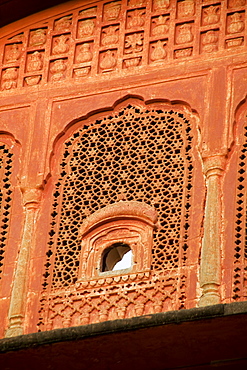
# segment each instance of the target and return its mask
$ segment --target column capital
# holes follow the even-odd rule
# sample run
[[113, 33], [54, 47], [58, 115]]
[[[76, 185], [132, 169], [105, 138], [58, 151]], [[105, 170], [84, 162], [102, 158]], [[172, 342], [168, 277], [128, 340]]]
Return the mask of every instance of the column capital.
[[211, 156], [205, 157], [203, 159], [203, 171], [207, 178], [213, 175], [221, 176], [223, 173], [225, 169], [226, 161], [227, 159], [225, 155], [215, 155]]
[[42, 187], [21, 187], [21, 189], [23, 196], [23, 203], [24, 205], [27, 209], [36, 208], [38, 207], [41, 200], [43, 189]]

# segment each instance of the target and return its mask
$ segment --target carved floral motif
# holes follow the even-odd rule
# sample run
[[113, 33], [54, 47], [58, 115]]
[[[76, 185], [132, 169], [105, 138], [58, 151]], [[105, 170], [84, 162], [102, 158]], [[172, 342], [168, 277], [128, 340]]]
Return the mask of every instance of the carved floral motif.
[[102, 40], [101, 42], [103, 46], [111, 45], [114, 44], [118, 43], [119, 37], [118, 33], [119, 27], [120, 26], [108, 26], [108, 27], [103, 29], [102, 32]]
[[5, 62], [8, 63], [12, 63], [18, 61], [21, 55], [20, 44], [11, 44], [7, 49], [5, 55]]
[[71, 27], [72, 21], [72, 17], [70, 16], [66, 16], [61, 18], [55, 22], [55, 31], [60, 32], [62, 32], [69, 31]]
[[178, 2], [178, 16], [181, 17], [185, 17], [192, 16], [194, 13], [194, 0], [183, 0], [185, 1]]
[[155, 25], [152, 30], [152, 34], [153, 36], [162, 35], [166, 34], [169, 30], [169, 25], [168, 27], [167, 23], [169, 19], [169, 16], [164, 16], [160, 15], [158, 18], [154, 18], [152, 21]]
[[141, 57], [138, 57], [134, 58], [126, 59], [124, 62], [126, 68], [130, 68], [135, 67], [139, 65], [140, 65], [141, 59]]
[[41, 70], [43, 68], [43, 64], [42, 55], [39, 51], [36, 51], [29, 55], [29, 56], [27, 64], [27, 72], [32, 72]]
[[104, 7], [104, 20], [106, 21], [110, 21], [118, 19], [120, 13], [121, 7], [121, 3], [119, 2], [111, 2], [113, 3], [106, 4]]
[[213, 30], [209, 30], [203, 35], [202, 42], [202, 51], [206, 53], [209, 53], [217, 51], [218, 49], [217, 42], [218, 44], [218, 37], [217, 32]]
[[239, 37], [239, 38], [230, 39], [226, 40], [226, 42], [227, 48], [231, 48], [236, 47], [243, 45], [243, 41], [244, 41], [243, 37]]
[[184, 23], [186, 24], [181, 25], [177, 28], [176, 43], [180, 44], [185, 43], [191, 42], [193, 39], [192, 29], [192, 25], [188, 23]]
[[86, 9], [80, 11], [79, 14], [80, 16], [87, 17], [95, 16], [97, 12], [97, 7], [95, 7], [97, 6]]
[[145, 20], [143, 16], [145, 15], [145, 10], [143, 9], [135, 9], [135, 10], [128, 13], [127, 16], [127, 22], [128, 28], [132, 28], [141, 27], [145, 24]]
[[175, 58], [183, 58], [188, 57], [192, 55], [192, 50], [194, 49], [190, 48], [186, 48], [184, 49], [176, 50], [175, 53]]
[[100, 65], [100, 68], [105, 71], [110, 71], [116, 66], [117, 62], [117, 60], [115, 56], [115, 51], [109, 50], [104, 53], [103, 52], [102, 58], [99, 65]]
[[167, 54], [166, 49], [165, 51], [164, 47], [167, 43], [163, 41], [160, 40], [155, 43], [151, 45], [152, 50], [151, 51], [150, 56], [150, 60], [153, 62], [163, 61], [166, 58]]
[[50, 71], [52, 75], [51, 77], [51, 81], [54, 81], [52, 82], [63, 80], [61, 79], [65, 78], [65, 72], [67, 68], [66, 61], [63, 59], [59, 59], [52, 62], [50, 67]]
[[170, 4], [170, 0], [153, 0], [153, 7], [154, 11], [165, 10], [167, 10], [169, 8]]
[[17, 87], [18, 69], [19, 68], [12, 67], [11, 68], [7, 68], [7, 69], [3, 71], [2, 80], [2, 90], [9, 90]]
[[85, 67], [74, 69], [74, 74], [75, 78], [79, 78], [87, 76], [90, 72], [91, 68], [92, 67], [89, 66]]
[[33, 76], [25, 77], [25, 81], [28, 86], [33, 86], [39, 84], [39, 83], [41, 79], [41, 75], [37, 75], [39, 76]]
[[85, 43], [81, 45], [80, 44], [78, 55], [77, 53], [76, 61], [77, 63], [81, 63], [88, 62], [92, 60], [93, 55], [91, 51], [90, 45], [89, 43]]
[[141, 52], [143, 49], [143, 33], [136, 33], [128, 35], [127, 34], [125, 41], [125, 53], [127, 54]]
[[69, 36], [67, 35], [62, 35], [60, 36], [55, 38], [54, 43], [54, 45], [52, 51], [53, 54], [62, 54], [68, 52], [69, 48], [68, 42], [69, 38]]
[[243, 31], [244, 27], [244, 23], [242, 19], [241, 13], [237, 13], [237, 12], [229, 16], [230, 20], [230, 22], [227, 28], [227, 32], [231, 34], [233, 33], [237, 33]]
[[94, 32], [95, 26], [95, 20], [93, 19], [87, 19], [79, 22], [78, 31], [78, 37], [81, 38], [89, 36], [92, 36]]
[[204, 9], [203, 14], [203, 23], [206, 25], [213, 24], [218, 22], [220, 18], [219, 9], [220, 11], [220, 6], [217, 5], [215, 6], [212, 5]]
[[37, 46], [44, 45], [46, 42], [46, 30], [44, 29], [37, 29], [33, 31], [32, 30], [30, 37], [30, 46]]
[[229, 7], [231, 8], [245, 5], [245, 0], [229, 0]]

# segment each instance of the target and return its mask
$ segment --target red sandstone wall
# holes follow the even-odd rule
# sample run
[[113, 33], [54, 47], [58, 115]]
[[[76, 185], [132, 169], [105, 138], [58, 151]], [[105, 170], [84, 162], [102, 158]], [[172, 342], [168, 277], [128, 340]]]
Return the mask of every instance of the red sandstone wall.
[[[246, 52], [245, 1], [212, 2], [204, 1], [144, 1], [110, 2], [111, 7], [104, 1], [92, 5], [88, 2], [72, 2], [30, 17], [2, 29], [0, 52], [1, 84], [0, 130], [1, 136], [0, 141], [13, 148], [14, 158], [11, 180], [14, 187], [10, 225], [8, 231], [8, 241], [5, 248], [2, 278], [0, 284], [0, 308], [1, 312], [0, 335], [3, 336], [8, 324], [7, 316], [14, 272], [17, 266], [18, 253], [22, 245], [24, 225], [23, 189], [36, 188], [42, 189], [43, 194], [31, 243], [26, 285], [24, 290], [27, 297], [24, 310], [27, 315], [24, 322], [24, 333], [36, 331], [46, 256], [51, 201], [55, 182], [54, 178], [65, 139], [92, 117], [99, 117], [136, 98], [144, 105], [153, 102], [161, 102], [168, 107], [181, 109], [193, 118], [195, 141], [193, 161], [195, 168], [194, 178], [196, 179], [190, 230], [191, 245], [189, 257], [194, 268], [186, 283], [186, 308], [195, 307], [200, 294], [198, 268], [202, 236], [201, 227], [204, 215], [205, 185], [203, 180], [201, 159], [216, 155], [227, 156], [227, 163], [223, 180], [223, 222], [221, 229], [222, 302], [231, 302], [233, 295], [233, 273], [235, 233], [233, 223], [236, 213], [236, 168], [243, 140], [241, 136], [245, 121], [244, 117], [245, 81], [247, 77]], [[240, 293], [238, 299], [244, 299], [246, 294]], [[240, 265], [244, 267], [244, 257], [242, 256]]]

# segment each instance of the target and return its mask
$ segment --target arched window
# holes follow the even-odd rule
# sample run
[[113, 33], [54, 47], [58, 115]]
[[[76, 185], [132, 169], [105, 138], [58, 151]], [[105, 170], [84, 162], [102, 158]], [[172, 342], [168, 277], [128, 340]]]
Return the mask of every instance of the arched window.
[[[131, 262], [132, 252], [130, 246], [124, 243], [114, 243], [113, 245], [105, 249], [102, 254], [101, 259], [101, 267], [100, 272], [115, 271], [124, 269], [132, 267], [131, 266]], [[124, 256], [129, 252], [127, 261], [123, 265], [123, 260]], [[122, 262], [122, 265], [119, 264], [119, 262]]]

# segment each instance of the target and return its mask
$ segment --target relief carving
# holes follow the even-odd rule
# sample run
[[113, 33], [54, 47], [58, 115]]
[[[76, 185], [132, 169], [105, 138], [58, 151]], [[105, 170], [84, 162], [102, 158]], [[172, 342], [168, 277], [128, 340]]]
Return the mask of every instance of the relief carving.
[[87, 20], [80, 21], [78, 27], [78, 37], [81, 38], [91, 36], [93, 35], [95, 27], [95, 20], [93, 19], [85, 19]]
[[65, 79], [65, 72], [67, 68], [66, 61], [63, 59], [59, 59], [52, 62], [50, 68], [50, 73], [52, 74], [51, 79], [52, 82], [54, 82], [62, 80], [64, 77]]
[[120, 13], [121, 7], [121, 3], [119, 2], [111, 2], [113, 3], [109, 3], [104, 6], [104, 21], [110, 21], [118, 19]]
[[2, 80], [2, 90], [9, 90], [17, 87], [18, 69], [19, 68], [12, 67], [3, 71]]
[[141, 61], [141, 57], [135, 57], [137, 58], [132, 58], [124, 60], [124, 64], [126, 68], [130, 68], [134, 67], [139, 66]]
[[30, 46], [37, 46], [44, 45], [46, 41], [46, 30], [44, 29], [35, 29], [37, 30], [32, 31], [30, 35]]
[[185, 1], [178, 2], [178, 17], [186, 17], [193, 16], [194, 14], [194, 0], [183, 0]]
[[145, 22], [145, 20], [143, 16], [145, 15], [145, 10], [143, 9], [134, 9], [136, 10], [127, 13], [127, 28], [133, 28], [140, 27], [144, 26]]
[[203, 24], [208, 25], [216, 23], [220, 20], [220, 16], [219, 12], [220, 10], [220, 6], [213, 6], [213, 5], [204, 9], [203, 14]]
[[176, 42], [178, 44], [187, 43], [192, 41], [193, 39], [192, 29], [192, 25], [187, 23], [180, 26], [179, 25], [177, 29]]
[[6, 46], [5, 61], [8, 65], [8, 63], [13, 63], [18, 61], [21, 55], [20, 44], [11, 44], [13, 45]]
[[75, 78], [79, 78], [87, 76], [90, 73], [91, 67], [89, 66], [86, 67], [74, 69], [74, 74]]
[[164, 16], [160, 15], [158, 18], [154, 18], [152, 21], [155, 25], [152, 30], [152, 35], [154, 36], [163, 35], [169, 32], [169, 27], [167, 24], [168, 21], [170, 17], [168, 16]]
[[41, 75], [37, 75], [39, 76], [35, 76], [25, 77], [25, 81], [28, 86], [33, 86], [39, 84], [39, 83], [41, 79]]
[[190, 48], [184, 48], [186, 49], [175, 50], [175, 58], [183, 58], [188, 57], [192, 55], [192, 50], [194, 49]]
[[27, 67], [27, 72], [33, 72], [41, 70], [43, 67], [43, 63], [42, 56], [41, 52], [37, 51], [36, 51], [28, 56]]
[[119, 37], [118, 33], [119, 27], [120, 26], [110, 26], [108, 27], [103, 29], [102, 32], [102, 40], [101, 42], [103, 46], [111, 45], [114, 44], [118, 43]]
[[151, 45], [151, 50], [152, 48], [150, 55], [150, 60], [153, 62], [157, 62], [162, 61], [166, 58], [167, 54], [166, 49], [165, 51], [164, 47], [167, 43], [163, 41], [160, 40], [155, 43]]
[[54, 45], [52, 51], [53, 54], [62, 54], [68, 52], [69, 48], [68, 42], [69, 38], [69, 36], [67, 35], [62, 35], [60, 36], [55, 38], [54, 41]]
[[79, 51], [76, 58], [76, 62], [78, 63], [82, 63], [91, 61], [93, 56], [92, 51], [91, 53], [90, 43], [85, 43], [79, 46]]
[[234, 8], [232, 7], [237, 7], [245, 5], [245, 2], [247, 1], [243, 0], [229, 0], [229, 7]]
[[206, 53], [209, 53], [214, 52], [218, 50], [218, 44], [217, 46], [218, 41], [218, 37], [217, 32], [213, 30], [209, 30], [203, 35], [202, 42], [202, 51]]
[[226, 40], [226, 44], [227, 48], [232, 48], [237, 47], [243, 45], [244, 39], [243, 37], [239, 37], [239, 38], [230, 39]]
[[230, 22], [227, 28], [227, 32], [231, 34], [240, 32], [244, 30], [244, 22], [242, 21], [242, 17], [241, 13], [237, 13], [237, 12], [229, 16]]
[[139, 6], [144, 5], [146, 4], [146, 0], [128, 0], [128, 6]]
[[125, 39], [125, 53], [128, 54], [140, 52], [143, 50], [143, 40], [144, 36], [143, 33], [136, 33], [128, 35], [127, 35]]
[[153, 0], [153, 7], [154, 11], [167, 10], [169, 8], [170, 4], [170, 0]]
[[104, 72], [113, 70], [117, 63], [116, 55], [115, 57], [116, 52], [111, 50], [109, 50], [104, 53], [103, 52], [102, 58], [99, 65], [100, 67]]
[[70, 16], [66, 16], [62, 18], [61, 18], [55, 22], [55, 31], [60, 32], [62, 32], [69, 31], [71, 27], [72, 21], [72, 17]]
[[97, 13], [97, 7], [91, 7], [93, 8], [89, 8], [81, 11], [79, 13], [80, 16], [87, 17], [95, 16]]

